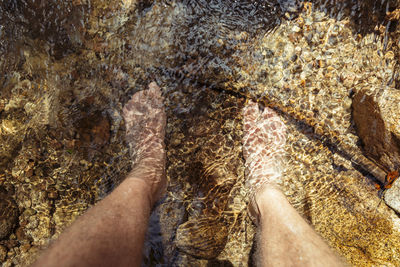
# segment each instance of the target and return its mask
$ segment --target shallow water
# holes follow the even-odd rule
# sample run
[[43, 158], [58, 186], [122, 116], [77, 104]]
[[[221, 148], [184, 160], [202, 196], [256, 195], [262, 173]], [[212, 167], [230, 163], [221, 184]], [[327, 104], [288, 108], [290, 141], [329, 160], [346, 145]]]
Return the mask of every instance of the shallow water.
[[[399, 86], [397, 71], [397, 19], [389, 19], [387, 13], [398, 7], [395, 1], [263, 1], [136, 1], [110, 2], [77, 0], [68, 2], [50, 1], [4, 1], [0, 7], [0, 74], [1, 162], [0, 182], [19, 207], [19, 221], [7, 239], [0, 241], [6, 252], [5, 265], [31, 263], [39, 246], [58, 234], [77, 216], [112, 190], [129, 169], [128, 151], [124, 142], [124, 124], [120, 113], [123, 105], [133, 93], [145, 87], [153, 79], [162, 87], [169, 116], [167, 130], [169, 194], [153, 215], [145, 252], [144, 264], [152, 266], [157, 264], [206, 266], [229, 264], [239, 266], [248, 265], [254, 229], [245, 212], [247, 194], [243, 185], [243, 167], [240, 162], [240, 109], [245, 98], [268, 99], [261, 104], [276, 108], [289, 127], [289, 167], [283, 187], [291, 202], [329, 243], [354, 265], [398, 264], [399, 236], [390, 218], [394, 214], [382, 206], [376, 219], [372, 211], [379, 200], [371, 185], [371, 174], [357, 171], [350, 159], [337, 154], [331, 143], [327, 145], [301, 117], [311, 117], [327, 137], [332, 129], [338, 132], [341, 141], [362, 155], [351, 119], [351, 91], [364, 86], [373, 87], [376, 93]], [[189, 219], [214, 213], [223, 217], [224, 225], [229, 229], [228, 244], [216, 260], [195, 259], [177, 249], [176, 230]], [[212, 182], [234, 181], [229, 189], [221, 187], [222, 205], [213, 210], [204, 195], [216, 189]], [[212, 177], [211, 182], [204, 183], [203, 164], [208, 161], [237, 168]], [[218, 121], [218, 127], [211, 127], [213, 119]], [[218, 153], [207, 153], [208, 148], [217, 151], [223, 149]], [[216, 159], [217, 155], [226, 155], [224, 160]], [[212, 137], [220, 141], [207, 143]], [[234, 154], [236, 161], [228, 160]], [[288, 114], [287, 107], [295, 111]], [[392, 246], [391, 252], [384, 246]]]

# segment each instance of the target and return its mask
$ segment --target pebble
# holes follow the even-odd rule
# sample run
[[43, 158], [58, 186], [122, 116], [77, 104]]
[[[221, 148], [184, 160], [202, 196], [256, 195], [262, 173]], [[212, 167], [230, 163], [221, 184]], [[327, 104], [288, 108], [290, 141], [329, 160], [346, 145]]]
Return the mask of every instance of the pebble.
[[301, 30], [301, 28], [296, 25], [292, 28], [293, 33], [294, 32], [300, 32]]
[[24, 244], [20, 246], [20, 251], [23, 252], [27, 252], [31, 247], [32, 246], [28, 243]]
[[30, 229], [34, 229], [38, 227], [39, 223], [39, 222], [38, 218], [34, 217], [32, 217], [32, 219], [26, 226], [26, 228]]
[[183, 138], [183, 134], [181, 133], [177, 134], [174, 134], [172, 137], [170, 143], [171, 141], [171, 145], [177, 146], [177, 145], [181, 144], [181, 139]]
[[55, 189], [49, 189], [47, 192], [47, 197], [52, 200], [54, 200], [58, 198], [58, 191]]
[[303, 51], [301, 56], [306, 62], [310, 62], [312, 59], [312, 54], [308, 51]]
[[0, 262], [4, 262], [7, 256], [7, 248], [2, 245], [0, 245]]
[[28, 209], [25, 209], [23, 213], [23, 217], [29, 217], [36, 214], [37, 213], [36, 210], [35, 210], [31, 208], [26, 208]]
[[12, 257], [15, 255], [15, 251], [12, 249], [7, 252], [7, 257], [11, 258]]
[[23, 201], [25, 209], [26, 208], [30, 208], [32, 204], [32, 203], [31, 199], [27, 199]]
[[23, 227], [19, 227], [15, 232], [17, 240], [21, 241], [26, 239], [26, 237]]

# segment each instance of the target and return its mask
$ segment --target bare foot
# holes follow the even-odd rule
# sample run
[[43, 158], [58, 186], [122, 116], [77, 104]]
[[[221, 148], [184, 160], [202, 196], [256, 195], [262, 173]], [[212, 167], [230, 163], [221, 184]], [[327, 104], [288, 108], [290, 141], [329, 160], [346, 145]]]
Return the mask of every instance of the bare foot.
[[155, 82], [149, 83], [149, 89], [137, 92], [132, 96], [131, 100], [127, 102], [123, 109], [123, 115], [126, 125], [126, 139], [130, 147], [132, 162], [132, 170], [127, 178], [139, 179], [143, 180], [150, 187], [151, 197], [150, 195], [152, 206], [162, 196], [166, 188], [165, 164], [166, 160], [164, 139], [165, 137], [166, 115], [163, 102], [164, 100], [160, 89]]
[[284, 146], [286, 142], [286, 127], [277, 114], [271, 109], [266, 107], [263, 112], [260, 111], [257, 103], [250, 101], [247, 106], [243, 109], [243, 126], [244, 130], [243, 143], [243, 153], [245, 162], [247, 182], [246, 183], [249, 188], [251, 193], [250, 197], [249, 214], [257, 225], [260, 214], [257, 201], [262, 195], [266, 188], [274, 187], [277, 188], [277, 184], [282, 176], [285, 166], [285, 153]]

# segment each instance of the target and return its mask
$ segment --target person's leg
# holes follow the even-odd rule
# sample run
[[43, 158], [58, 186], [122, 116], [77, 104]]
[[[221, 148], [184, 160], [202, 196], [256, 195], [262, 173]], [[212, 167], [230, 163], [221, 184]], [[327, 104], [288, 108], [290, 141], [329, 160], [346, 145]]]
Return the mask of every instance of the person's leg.
[[82, 217], [78, 218], [38, 260], [33, 266], [140, 266], [143, 243], [152, 206], [160, 198], [166, 187], [165, 168], [165, 153], [164, 140], [166, 119], [161, 92], [155, 83], [151, 83], [148, 90], [136, 93], [124, 108], [124, 115], [127, 131], [127, 140], [132, 152], [133, 162], [133, 169], [125, 180], [109, 195], [85, 213]]
[[243, 152], [246, 163], [247, 184], [252, 192], [249, 209], [250, 214], [257, 225], [258, 229], [256, 261], [260, 266], [343, 266], [342, 261], [296, 211], [290, 204], [282, 192], [278, 189], [277, 183], [282, 176], [285, 156], [284, 146], [286, 142], [286, 127], [274, 111], [268, 108], [261, 112], [256, 103], [250, 102], [244, 109], [243, 115], [244, 123]]
[[279, 189], [268, 187], [258, 193], [256, 198], [260, 211], [260, 219], [259, 232], [257, 237], [259, 250], [258, 254], [260, 266], [336, 266], [344, 266], [343, 262], [311, 227], [306, 222], [289, 203], [284, 195]]

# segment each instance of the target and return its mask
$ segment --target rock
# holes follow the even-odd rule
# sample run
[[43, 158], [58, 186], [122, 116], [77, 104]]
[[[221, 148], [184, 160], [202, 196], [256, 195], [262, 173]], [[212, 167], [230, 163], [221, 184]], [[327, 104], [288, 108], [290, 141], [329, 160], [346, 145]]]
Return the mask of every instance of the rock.
[[[353, 99], [353, 117], [357, 130], [357, 132], [363, 143], [364, 150], [367, 155], [372, 158], [387, 172], [397, 170], [400, 166], [400, 122], [398, 118], [400, 118], [400, 91], [387, 89], [384, 94], [377, 96], [368, 93], [368, 90], [361, 90], [356, 93]], [[398, 181], [394, 185], [385, 192], [384, 201], [390, 207], [400, 214], [400, 185]]]
[[378, 97], [369, 94], [367, 90], [361, 90], [356, 93], [354, 97], [352, 106], [353, 110], [353, 117], [357, 130], [358, 136], [362, 139], [364, 149], [366, 154], [380, 164], [388, 171], [397, 169], [400, 165], [400, 122], [398, 119], [400, 116], [400, 91], [387, 89], [384, 94]]
[[80, 138], [80, 142], [82, 146], [87, 147], [94, 146], [101, 147], [108, 143], [110, 138], [110, 122], [107, 116], [103, 116], [100, 112], [96, 112], [96, 113], [92, 115], [82, 119], [78, 124], [78, 131]]
[[21, 252], [25, 252], [30, 251], [28, 250], [32, 247], [31, 246], [28, 242], [27, 244], [24, 244], [20, 246], [20, 248]]
[[292, 29], [293, 32], [300, 32], [301, 31], [300, 27], [296, 26], [295, 25]]
[[17, 244], [20, 243], [16, 240], [7, 240], [2, 243], [2, 244], [10, 250], [19, 245]]
[[[174, 240], [167, 236], [163, 236], [165, 241], [174, 244], [182, 254], [190, 255], [196, 258], [211, 259], [218, 257], [225, 248], [229, 233], [229, 221], [234, 219], [233, 207], [227, 205], [233, 201], [232, 187], [242, 180], [244, 174], [241, 170], [241, 147], [237, 146], [241, 143], [240, 134], [234, 129], [241, 128], [239, 114], [245, 99], [234, 97], [225, 93], [217, 94], [210, 89], [206, 89], [195, 97], [191, 97], [192, 93], [182, 94], [179, 102], [193, 101], [194, 109], [183, 112], [179, 115], [180, 121], [174, 109], [167, 109], [167, 115], [174, 122], [167, 126], [172, 134], [168, 138], [173, 142], [168, 142], [167, 149], [171, 153], [169, 159], [171, 163], [166, 172], [168, 177], [185, 177], [185, 182], [193, 195], [186, 221], [182, 223], [182, 214], [174, 211], [168, 211], [168, 217], [160, 215], [164, 222], [168, 219], [170, 225], [178, 226], [178, 230], [171, 230], [176, 233]], [[175, 101], [179, 95], [174, 95]], [[177, 146], [176, 138], [180, 140]], [[182, 151], [187, 151], [182, 157]], [[174, 255], [169, 250], [168, 255]], [[173, 101], [169, 97], [167, 101]]]
[[26, 239], [27, 238], [25, 234], [24, 229], [23, 227], [19, 227], [15, 232], [16, 232], [16, 236], [17, 240], [21, 241]]
[[391, 188], [386, 191], [384, 195], [384, 199], [385, 203], [398, 213], [400, 213], [400, 184], [399, 180], [396, 180]]
[[280, 7], [283, 12], [289, 12], [293, 13], [298, 12], [302, 9], [303, 5], [301, 1], [292, 0], [286, 1], [288, 0], [282, 1], [284, 0], [279, 0], [277, 1]]
[[7, 254], [7, 248], [1, 245], [0, 246], [0, 262], [4, 262], [6, 258]]

